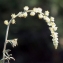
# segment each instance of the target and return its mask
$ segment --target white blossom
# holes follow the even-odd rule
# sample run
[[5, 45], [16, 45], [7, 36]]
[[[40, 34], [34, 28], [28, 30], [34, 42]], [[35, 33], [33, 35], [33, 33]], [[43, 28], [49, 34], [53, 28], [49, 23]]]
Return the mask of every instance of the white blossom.
[[56, 31], [58, 27], [49, 27], [50, 31], [53, 31], [51, 30]]
[[43, 15], [42, 14], [38, 14], [39, 19], [42, 19], [43, 17]]
[[30, 15], [33, 16], [35, 15], [35, 12], [30, 12]]
[[13, 19], [11, 23], [14, 24], [15, 24], [15, 19]]
[[18, 17], [23, 17], [23, 16], [22, 12], [19, 12], [18, 15]]
[[39, 12], [37, 10], [37, 8], [33, 8], [34, 13], [35, 12]]
[[13, 39], [11, 40], [7, 40], [6, 44], [7, 43], [12, 43], [10, 44], [14, 47], [18, 45], [17, 43], [17, 39]]
[[41, 13], [42, 11], [42, 9], [40, 8], [33, 8], [33, 11], [37, 13]]
[[52, 42], [53, 40], [53, 44], [55, 48], [56, 49], [57, 49], [59, 41], [58, 43], [58, 33], [54, 31], [58, 30], [57, 29], [57, 26], [55, 29], [51, 27], [49, 27], [50, 31], [51, 31], [51, 35], [49, 35], [53, 37]]
[[11, 15], [12, 18], [16, 18], [16, 15], [14, 14]]
[[48, 16], [45, 16], [43, 17], [45, 21], [46, 20], [47, 23], [51, 21], [50, 20]]
[[7, 25], [9, 24], [7, 19], [6, 21], [5, 19], [4, 24]]
[[28, 14], [26, 13], [28, 12], [24, 12], [23, 14], [23, 18], [24, 16], [26, 18]]
[[49, 16], [49, 11], [45, 11], [45, 15], [48, 16]]
[[17, 44], [17, 39], [14, 39], [13, 41], [12, 39], [13, 47], [19, 44]]
[[52, 29], [53, 28], [57, 27], [55, 26], [57, 25], [53, 22], [51, 22]]
[[54, 22], [54, 17], [51, 17], [50, 20]]
[[53, 43], [53, 44], [56, 50], [58, 46], [58, 41], [54, 42]]
[[30, 8], [27, 6], [25, 6], [24, 9], [26, 11]]
[[41, 8], [37, 8], [39, 14], [40, 12], [41, 14], [42, 10]]
[[53, 27], [55, 28], [51, 27], [55, 30], [53, 31], [56, 31], [58, 27]]

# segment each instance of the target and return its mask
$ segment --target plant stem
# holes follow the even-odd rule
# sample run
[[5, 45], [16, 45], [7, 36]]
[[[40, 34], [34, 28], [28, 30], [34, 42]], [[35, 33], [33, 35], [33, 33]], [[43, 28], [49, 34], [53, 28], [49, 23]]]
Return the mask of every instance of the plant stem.
[[8, 36], [8, 35], [10, 24], [12, 20], [12, 18], [9, 22], [9, 25], [8, 23], [6, 32], [5, 41], [3, 51], [3, 63], [5, 62], [5, 56], [4, 56], [6, 48], [6, 43]]

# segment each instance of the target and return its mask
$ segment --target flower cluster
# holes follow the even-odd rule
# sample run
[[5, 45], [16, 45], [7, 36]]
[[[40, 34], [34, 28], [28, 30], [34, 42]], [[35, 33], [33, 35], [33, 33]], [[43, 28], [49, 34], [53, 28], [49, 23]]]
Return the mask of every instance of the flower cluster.
[[[15, 14], [15, 13], [10, 16], [12, 17], [10, 21], [6, 20], [4, 22], [5, 25], [7, 25], [7, 29], [6, 33], [7, 33], [5, 38], [7, 38], [9, 36], [7, 35], [9, 30], [9, 25], [11, 24], [15, 24], [16, 23], [15, 18], [18, 17], [22, 18], [22, 17], [26, 18], [28, 15], [28, 11], [30, 14], [30, 16], [35, 16], [36, 12], [38, 15], [39, 20], [40, 19], [44, 19], [49, 27], [49, 29], [51, 32], [51, 33], [53, 44], [56, 50], [58, 46], [58, 33], [56, 32], [57, 28], [55, 23], [54, 22], [54, 17], [49, 17], [49, 11], [48, 10], [44, 12], [42, 12], [42, 9], [38, 7], [38, 8], [35, 7], [31, 10], [30, 11], [28, 6], [25, 6], [24, 8], [24, 12], [22, 12], [22, 11], [17, 14]], [[17, 39], [8, 40], [6, 39], [5, 41], [6, 45], [7, 43], [11, 43], [11, 44], [14, 48], [17, 44]], [[2, 55], [4, 56], [3, 58], [4, 60], [5, 55]], [[4, 51], [5, 51], [6, 47], [5, 47]], [[9, 58], [10, 61], [10, 58], [14, 58], [12, 57]], [[6, 53], [5, 52], [3, 52], [4, 54]], [[7, 55], [6, 59], [8, 57]], [[5, 45], [5, 44], [4, 43], [4, 45]]]
[[53, 44], [55, 47], [56, 50], [58, 46], [58, 33], [56, 31], [58, 27], [56, 27], [56, 24], [54, 22], [54, 18], [52, 17], [51, 16], [50, 20], [51, 21], [47, 24], [52, 27], [49, 27], [49, 28], [51, 32], [51, 36], [53, 37], [52, 42], [53, 40]]
[[[38, 18], [40, 19], [44, 19], [47, 23], [51, 32], [51, 36], [53, 37], [52, 42], [53, 40], [53, 44], [55, 47], [56, 50], [58, 46], [58, 40], [57, 36], [58, 38], [58, 33], [54, 31], [58, 30], [57, 29], [56, 24], [54, 22], [54, 17], [50, 17], [49, 19], [49, 11], [48, 10], [43, 13], [41, 8], [36, 8], [36, 7], [31, 10], [30, 11], [28, 6], [25, 6], [24, 8], [24, 12], [19, 12], [17, 15], [13, 14], [11, 15], [12, 19], [11, 23], [14, 24], [15, 24], [15, 18], [18, 17], [24, 17], [25, 18], [29, 15], [26, 13], [30, 12], [30, 16], [35, 16], [36, 13], [38, 13]], [[5, 19], [4, 24], [8, 25], [8, 20], [6, 20]]]
[[7, 40], [6, 43], [9, 43], [14, 47], [18, 45], [17, 43], [17, 39], [13, 39], [11, 40]]

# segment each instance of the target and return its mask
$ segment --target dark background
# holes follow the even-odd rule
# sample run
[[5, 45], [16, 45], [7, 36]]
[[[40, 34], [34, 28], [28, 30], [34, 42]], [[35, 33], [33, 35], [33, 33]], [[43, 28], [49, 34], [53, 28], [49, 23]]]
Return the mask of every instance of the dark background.
[[0, 0], [0, 59], [2, 58], [2, 54], [4, 43], [5, 35], [6, 31], [6, 27], [8, 26], [4, 25], [4, 20], [10, 20], [11, 18], [11, 14], [13, 13], [17, 14], [18, 12], [23, 11], [23, 7], [25, 6], [29, 6], [30, 9], [33, 9], [33, 7], [41, 7], [43, 10], [43, 12], [47, 10], [51, 11], [50, 12], [50, 16], [56, 17], [55, 18], [55, 23], [57, 24], [59, 36], [58, 39], [59, 37], [59, 45], [57, 50], [55, 50], [53, 45], [52, 38], [51, 36], [50, 38], [50, 34], [51, 34], [48, 27], [47, 23], [43, 20], [39, 19], [41, 20], [39, 20], [37, 15], [36, 15], [33, 17], [32, 17], [28, 15], [28, 17], [26, 18], [16, 18], [16, 24], [13, 25], [11, 24], [9, 32], [9, 36], [8, 39], [18, 38], [18, 46], [14, 48], [11, 48], [13, 47], [9, 44], [7, 45], [7, 49], [11, 49], [11, 52], [9, 53], [12, 53], [14, 58], [17, 60], [14, 61], [12, 60], [9, 62], [14, 63], [63, 63], [63, 0]]

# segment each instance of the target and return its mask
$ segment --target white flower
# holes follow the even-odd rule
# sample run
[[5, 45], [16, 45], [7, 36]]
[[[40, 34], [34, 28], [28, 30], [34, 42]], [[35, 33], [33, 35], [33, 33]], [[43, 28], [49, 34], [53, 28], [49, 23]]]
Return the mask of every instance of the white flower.
[[13, 39], [11, 40], [7, 40], [6, 43], [12, 43], [10, 44], [14, 47], [18, 45], [17, 43], [17, 39]]
[[48, 26], [51, 26], [51, 22], [47, 22]]
[[24, 9], [26, 11], [30, 8], [27, 6], [25, 6]]
[[52, 35], [57, 36], [58, 36], [58, 33], [57, 32], [53, 32]]
[[35, 15], [35, 12], [31, 12], [30, 15], [33, 16]]
[[[53, 41], [53, 44], [56, 50], [58, 46], [58, 43], [60, 43], [58, 42], [58, 39], [56, 35], [54, 36], [54, 35], [52, 35], [53, 37], [52, 41]], [[56, 36], [56, 37], [55, 36]]]
[[56, 32], [53, 34], [56, 36], [58, 36], [58, 33]]
[[51, 17], [50, 20], [54, 22], [54, 17]]
[[56, 31], [58, 27], [53, 27], [55, 28], [51, 27], [55, 30], [53, 31]]
[[25, 15], [21, 14], [17, 17], [25, 17], [23, 16]]
[[9, 24], [7, 19], [6, 21], [5, 19], [4, 24], [7, 25]]
[[50, 35], [54, 38], [52, 39], [58, 40], [58, 33], [56, 32], [54, 32]]
[[37, 13], [41, 13], [42, 11], [42, 9], [40, 8], [33, 8], [33, 11]]
[[49, 17], [45, 16], [43, 17], [45, 21], [46, 20], [47, 23], [51, 21], [50, 20]]
[[53, 37], [52, 42], [53, 40], [53, 44], [55, 48], [56, 50], [58, 46], [58, 33], [53, 31], [55, 30], [51, 27], [49, 27], [50, 31], [51, 31], [51, 35], [49, 35]]
[[18, 17], [23, 17], [23, 16], [22, 12], [19, 12], [18, 15]]
[[52, 41], [58, 43], [58, 38], [56, 37], [52, 39]]
[[45, 15], [48, 16], [49, 16], [49, 11], [45, 11]]
[[15, 19], [13, 19], [11, 23], [14, 24], [15, 24]]
[[53, 22], [51, 22], [51, 24], [52, 28], [56, 27], [56, 24]]
[[58, 47], [58, 43], [53, 43], [53, 44], [56, 50]]
[[38, 14], [39, 19], [42, 19], [43, 17], [43, 15], [42, 14]]
[[48, 22], [47, 24], [53, 28], [57, 27], [55, 26], [57, 25], [53, 22]]
[[33, 8], [34, 13], [35, 12], [39, 12], [37, 10], [37, 8]]
[[50, 33], [54, 33], [54, 31], [52, 27], [49, 27], [49, 30], [52, 32]]
[[28, 14], [26, 13], [28, 12], [24, 12], [23, 14], [23, 18], [24, 16], [26, 18]]
[[37, 8], [39, 14], [40, 12], [41, 14], [42, 10], [41, 8]]
[[51, 32], [53, 31], [51, 30], [56, 31], [58, 27], [49, 27], [49, 28]]
[[57, 39], [56, 41], [53, 41], [53, 46], [54, 44], [55, 49], [57, 49], [59, 41], [58, 43]]
[[14, 14], [11, 15], [12, 18], [16, 18], [16, 15]]
[[17, 44], [17, 39], [13, 39], [15, 40], [12, 40], [13, 47], [19, 44]]

